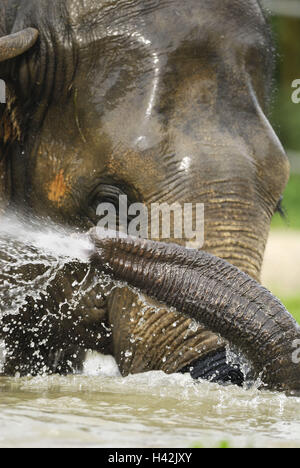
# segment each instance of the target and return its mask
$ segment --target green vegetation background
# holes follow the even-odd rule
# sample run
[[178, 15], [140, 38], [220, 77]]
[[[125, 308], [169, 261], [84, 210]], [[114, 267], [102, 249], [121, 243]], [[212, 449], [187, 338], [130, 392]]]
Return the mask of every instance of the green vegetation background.
[[[300, 104], [294, 104], [291, 98], [292, 92], [295, 90], [290, 86], [295, 79], [300, 79], [300, 5], [299, 7], [299, 18], [285, 17], [273, 17], [273, 27], [275, 39], [277, 43], [277, 62], [275, 92], [271, 117], [272, 124], [275, 130], [282, 142], [291, 160], [292, 168], [292, 172], [290, 180], [284, 194], [283, 205], [286, 215], [286, 219], [281, 218], [279, 214], [275, 214], [272, 224], [272, 230], [279, 229], [294, 230], [299, 232], [299, 243], [300, 241]], [[293, 295], [288, 297], [280, 297], [281, 300], [300, 323], [300, 291], [295, 291]]]
[[[279, 229], [292, 229], [299, 232], [299, 243], [300, 241], [300, 174], [291, 174], [290, 180], [284, 194], [283, 204], [285, 215], [284, 219], [277, 213], [274, 217], [272, 223], [272, 230]], [[292, 296], [284, 296], [280, 298], [286, 307], [294, 316], [300, 324], [300, 291], [295, 291]]]

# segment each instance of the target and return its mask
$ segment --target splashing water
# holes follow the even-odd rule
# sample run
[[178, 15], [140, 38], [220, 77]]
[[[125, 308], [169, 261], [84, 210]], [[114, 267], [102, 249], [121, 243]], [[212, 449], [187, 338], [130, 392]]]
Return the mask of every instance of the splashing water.
[[41, 255], [46, 254], [51, 255], [55, 258], [78, 260], [84, 262], [88, 261], [90, 252], [93, 250], [93, 245], [86, 234], [73, 232], [67, 229], [44, 220], [31, 220], [29, 226], [26, 222], [14, 215], [9, 215], [1, 218], [0, 229], [0, 234], [1, 248], [3, 248], [3, 242], [8, 242], [12, 245], [16, 242], [34, 250]]
[[[25, 363], [23, 345], [31, 348], [30, 357], [26, 357], [29, 367], [22, 367], [22, 373], [31, 373], [31, 369], [35, 369], [35, 373], [46, 373], [50, 371], [49, 364], [59, 371], [59, 361], [64, 360], [65, 348], [52, 351], [50, 345], [57, 333], [64, 333], [65, 328], [76, 337], [78, 336], [76, 329], [86, 318], [87, 307], [86, 302], [92, 298], [94, 306], [100, 308], [104, 300], [104, 289], [108, 282], [108, 278], [101, 278], [93, 272], [89, 260], [90, 255], [94, 248], [87, 234], [75, 232], [44, 221], [36, 220], [28, 222], [11, 215], [1, 219], [0, 226], [0, 338], [5, 338], [5, 344], [0, 340], [0, 372], [3, 372], [4, 363], [8, 363], [8, 357], [22, 355]], [[84, 346], [77, 337], [76, 350], [72, 355], [74, 359]], [[71, 364], [70, 371], [75, 370]], [[12, 371], [19, 368], [18, 364]], [[55, 355], [50, 358], [51, 352]]]
[[25, 298], [29, 296], [36, 298], [47, 288], [54, 276], [67, 262], [76, 261], [83, 263], [88, 263], [89, 255], [93, 248], [91, 243], [86, 235], [72, 232], [44, 221], [31, 221], [30, 226], [12, 214], [1, 219], [0, 229], [0, 317], [4, 314], [14, 314], [18, 312], [19, 307], [23, 305]]

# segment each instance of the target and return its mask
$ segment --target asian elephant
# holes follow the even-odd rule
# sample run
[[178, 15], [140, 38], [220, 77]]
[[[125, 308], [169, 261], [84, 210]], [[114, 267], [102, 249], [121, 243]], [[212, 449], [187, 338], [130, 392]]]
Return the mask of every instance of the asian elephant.
[[[39, 216], [87, 231], [97, 224], [96, 207], [104, 201], [117, 205], [120, 195], [126, 195], [131, 203], [138, 202], [150, 206], [154, 203], [203, 203], [205, 207], [205, 238], [204, 251], [225, 260], [258, 281], [271, 219], [277, 207], [289, 175], [288, 159], [266, 116], [272, 88], [273, 48], [269, 25], [258, 0], [33, 0], [0, 0], [0, 78], [6, 82], [7, 104], [2, 106], [0, 119], [1, 157], [0, 199], [3, 211], [15, 206], [29, 216]], [[76, 314], [76, 326], [57, 310], [64, 295], [71, 294], [74, 277], [84, 278], [85, 268], [69, 266], [57, 279], [47, 298], [41, 298], [38, 307], [30, 297], [26, 307], [20, 311], [18, 326], [12, 325], [6, 316], [6, 343], [9, 350], [5, 371], [9, 373], [68, 372], [80, 359], [73, 349], [93, 349], [114, 355], [122, 375], [158, 369], [168, 372], [189, 371], [195, 377], [239, 383], [244, 379], [240, 371], [226, 362], [226, 348], [230, 334], [221, 339], [213, 327], [197, 327], [188, 319], [165, 307], [155, 312], [131, 289], [122, 287], [104, 291], [90, 290], [81, 304], [81, 314]], [[31, 330], [42, 323], [45, 340], [38, 339]], [[184, 246], [192, 239], [177, 239], [173, 236], [170, 240]]]

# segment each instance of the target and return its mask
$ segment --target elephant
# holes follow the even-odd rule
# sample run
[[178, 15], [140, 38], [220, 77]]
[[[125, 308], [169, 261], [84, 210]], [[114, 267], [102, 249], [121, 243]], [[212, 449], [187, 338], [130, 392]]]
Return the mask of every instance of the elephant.
[[[153, 203], [203, 204], [205, 208], [204, 245], [193, 246], [229, 263], [258, 282], [272, 217], [276, 211], [289, 177], [289, 161], [267, 117], [272, 91], [274, 49], [268, 20], [258, 0], [85, 0], [2, 0], [0, 7], [0, 78], [6, 82], [7, 104], [0, 107], [0, 213], [13, 209], [21, 210], [28, 218], [39, 217], [86, 232], [98, 225], [97, 208], [101, 202], [117, 206], [121, 196], [126, 196], [130, 203], [140, 203], [149, 208]], [[231, 334], [224, 336], [209, 323], [195, 327], [190, 317], [179, 315], [168, 304], [158, 310], [155, 304], [145, 302], [138, 292], [129, 287], [93, 284], [98, 267], [93, 265], [89, 271], [90, 284], [78, 310], [61, 310], [59, 305], [72, 295], [74, 281], [80, 282], [87, 274], [86, 266], [71, 264], [57, 274], [47, 294], [37, 299], [29, 298], [19, 312], [18, 325], [6, 315], [0, 335], [4, 338], [8, 351], [4, 370], [8, 374], [65, 373], [81, 368], [85, 350], [91, 349], [114, 356], [122, 375], [158, 369], [167, 373], [190, 372], [193, 377], [242, 385], [244, 378], [240, 368], [228, 363], [227, 350], [231, 342]], [[172, 231], [168, 239], [157, 238], [183, 248], [195, 240], [188, 237], [178, 238]], [[261, 324], [257, 319], [257, 334]], [[233, 320], [233, 327], [241, 325]]]

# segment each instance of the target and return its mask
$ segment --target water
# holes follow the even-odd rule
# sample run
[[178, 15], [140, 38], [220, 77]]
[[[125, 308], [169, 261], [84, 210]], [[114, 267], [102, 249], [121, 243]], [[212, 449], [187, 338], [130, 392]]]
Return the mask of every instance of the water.
[[87, 264], [92, 246], [86, 235], [72, 232], [48, 222], [38, 220], [32, 221], [30, 225], [13, 215], [9, 215], [5, 218], [1, 218], [0, 231], [0, 302], [0, 314], [15, 314], [24, 303], [26, 296], [37, 297], [46, 290], [56, 274], [70, 261], [76, 261]]
[[[176, 374], [168, 376], [159, 371], [123, 378], [117, 375], [114, 364], [110, 363], [112, 375], [109, 375], [107, 362], [104, 374], [61, 377], [57, 376], [19, 379], [0, 378], [0, 447], [185, 447], [202, 446], [215, 447], [225, 440], [233, 447], [300, 447], [300, 400], [289, 398], [281, 394], [262, 392], [255, 389], [245, 390], [233, 387], [221, 387], [215, 384], [194, 382], [189, 376]], [[96, 366], [94, 361], [89, 368]]]
[[[27, 348], [32, 349], [28, 355], [29, 366], [39, 373], [61, 366], [60, 356], [65, 355], [65, 345], [53, 353], [50, 362], [46, 347], [63, 328], [69, 337], [72, 332], [77, 341], [79, 354], [82, 338], [76, 330], [86, 320], [89, 298], [93, 298], [94, 307], [102, 304], [104, 297], [104, 291], [109, 282], [107, 277], [95, 275], [88, 260], [93, 247], [86, 234], [69, 230], [45, 221], [37, 220], [23, 220], [13, 215], [1, 218], [0, 229], [0, 310], [1, 332], [7, 336], [10, 342], [9, 347], [0, 341], [0, 372], [3, 372], [3, 363], [8, 356], [18, 359], [17, 355], [24, 354], [23, 347], [18, 348], [18, 343], [25, 342], [21, 331], [26, 329]], [[68, 352], [75, 358], [76, 350]], [[22, 373], [28, 373], [29, 369], [22, 368]], [[70, 362], [69, 369], [75, 366]], [[14, 364], [18, 370], [19, 363]], [[69, 362], [67, 357], [64, 362]]]
[[23, 262], [26, 250], [34, 252], [37, 257], [41, 256], [43, 259], [46, 254], [51, 258], [62, 259], [66, 260], [75, 259], [80, 261], [87, 262], [89, 257], [89, 253], [93, 248], [88, 236], [83, 233], [77, 233], [69, 229], [53, 224], [50, 220], [31, 219], [29, 225], [27, 220], [23, 220], [15, 215], [11, 214], [1, 218], [0, 233], [1, 248], [6, 248], [9, 242], [11, 247], [19, 243], [23, 251], [23, 255], [16, 259], [17, 262]]
[[[65, 377], [49, 376], [18, 378], [0, 377], [0, 447], [189, 447], [197, 445], [213, 448], [225, 439], [232, 447], [300, 447], [300, 399], [288, 398], [283, 394], [259, 391], [254, 387], [247, 390], [234, 387], [223, 387], [205, 382], [194, 382], [189, 376], [177, 374], [168, 376], [161, 372], [153, 372], [121, 378], [113, 358], [90, 353], [85, 363], [83, 374]], [[0, 231], [0, 315], [8, 314], [15, 316], [28, 295], [36, 297], [47, 288], [56, 272], [71, 261], [88, 265], [88, 257], [91, 246], [85, 236], [37, 222], [29, 226], [12, 217], [1, 222]], [[79, 284], [74, 285], [74, 292], [71, 302], [76, 304], [86, 292], [85, 279]], [[0, 369], [6, 351], [0, 343]], [[30, 276], [26, 274], [30, 267]]]

